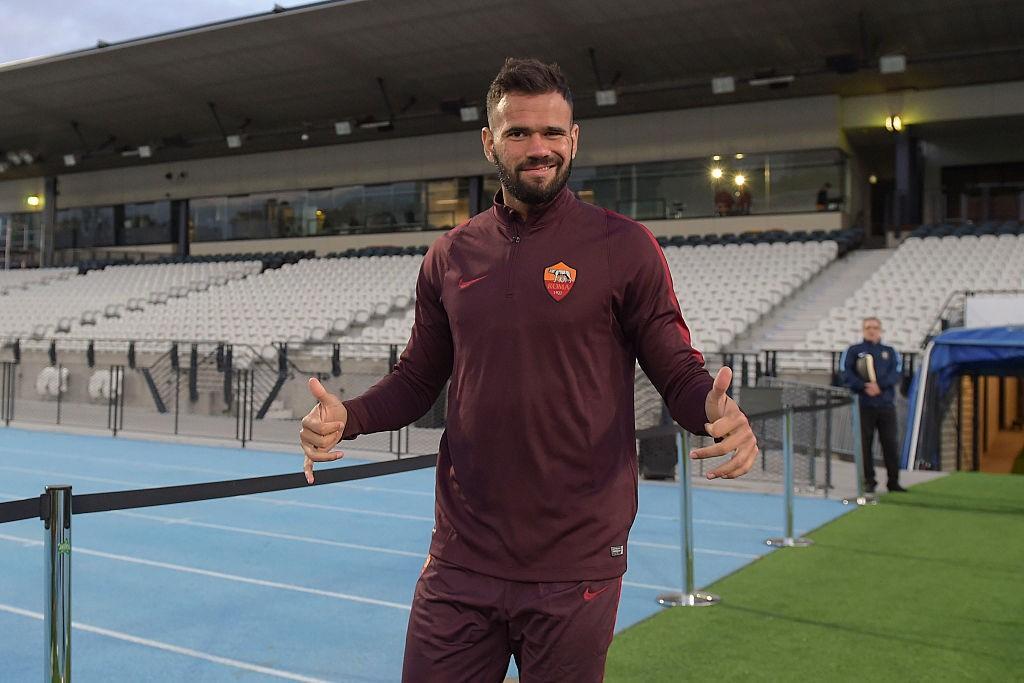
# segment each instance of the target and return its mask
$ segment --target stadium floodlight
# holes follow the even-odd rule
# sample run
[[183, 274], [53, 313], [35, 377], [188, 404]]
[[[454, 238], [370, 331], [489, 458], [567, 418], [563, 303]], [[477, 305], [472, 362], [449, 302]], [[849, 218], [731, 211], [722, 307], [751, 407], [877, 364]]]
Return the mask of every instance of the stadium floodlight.
[[234, 149], [242, 147], [242, 140], [241, 135], [236, 134], [226, 135], [226, 143], [228, 147]]
[[26, 197], [26, 205], [33, 207], [38, 207], [41, 203], [41, 198], [37, 195], [33, 194]]
[[882, 55], [879, 59], [879, 69], [882, 74], [902, 73], [906, 71], [906, 56], [901, 54]]
[[152, 155], [152, 150], [151, 146], [147, 145], [143, 145], [138, 147], [138, 154], [140, 158], [150, 158]]
[[745, 176], [741, 174], [737, 174], [734, 178], [734, 182], [736, 186], [741, 187], [745, 184], [746, 180]]
[[338, 121], [334, 123], [334, 128], [336, 135], [341, 136], [350, 135], [352, 132], [352, 127], [351, 122], [346, 120], [347, 121]]
[[710, 172], [712, 178], [717, 180], [722, 178], [723, 174], [723, 170], [718, 167], [713, 167]]
[[478, 106], [464, 106], [460, 108], [460, 117], [463, 122], [474, 122], [480, 120], [480, 112]]
[[617, 92], [613, 89], [603, 89], [595, 91], [595, 101], [597, 106], [615, 106], [617, 103]]
[[69, 167], [75, 166], [77, 162], [76, 156], [73, 154], [65, 154], [63, 157], [64, 166]]
[[712, 79], [711, 84], [712, 91], [715, 95], [732, 93], [736, 91], [735, 78], [731, 76], [726, 76], [724, 77], [717, 77]]

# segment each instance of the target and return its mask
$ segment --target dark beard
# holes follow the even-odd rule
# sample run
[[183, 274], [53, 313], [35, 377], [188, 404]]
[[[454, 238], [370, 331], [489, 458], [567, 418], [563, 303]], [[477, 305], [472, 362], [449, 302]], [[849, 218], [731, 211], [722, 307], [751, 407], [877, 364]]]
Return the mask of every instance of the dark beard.
[[572, 167], [572, 158], [568, 163], [561, 166], [556, 172], [556, 176], [549, 186], [538, 188], [517, 180], [518, 174], [526, 164], [536, 163], [536, 160], [529, 159], [511, 173], [494, 150], [494, 165], [503, 188], [519, 201], [531, 206], [537, 206], [545, 204], [554, 199], [566, 185], [570, 176]]

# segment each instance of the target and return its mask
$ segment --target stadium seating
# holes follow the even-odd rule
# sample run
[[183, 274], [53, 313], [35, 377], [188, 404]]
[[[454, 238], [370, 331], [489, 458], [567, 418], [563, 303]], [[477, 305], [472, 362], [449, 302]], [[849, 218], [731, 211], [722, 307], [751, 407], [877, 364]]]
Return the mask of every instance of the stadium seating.
[[[1024, 289], [1024, 235], [1016, 222], [972, 227], [926, 226], [914, 231], [875, 274], [839, 307], [833, 308], [817, 328], [808, 333], [802, 348], [842, 350], [859, 337], [861, 320], [868, 315], [878, 316], [883, 322], [886, 341], [900, 350], [913, 351], [918, 350], [942, 313], [945, 304], [955, 292], [969, 290]], [[779, 364], [784, 367], [799, 359], [799, 354], [791, 358], [779, 355]]]
[[10, 290], [0, 301], [0, 336], [28, 339], [45, 339], [61, 334], [71, 337], [95, 337], [96, 328], [106, 319], [116, 318], [187, 295], [190, 291], [199, 291], [259, 272], [261, 265], [258, 261], [116, 266], [90, 271], [86, 275], [62, 277], [24, 290]]
[[6, 295], [10, 291], [23, 290], [36, 285], [43, 285], [54, 280], [66, 279], [76, 274], [79, 270], [73, 268], [50, 268], [28, 269], [0, 270], [0, 296]]

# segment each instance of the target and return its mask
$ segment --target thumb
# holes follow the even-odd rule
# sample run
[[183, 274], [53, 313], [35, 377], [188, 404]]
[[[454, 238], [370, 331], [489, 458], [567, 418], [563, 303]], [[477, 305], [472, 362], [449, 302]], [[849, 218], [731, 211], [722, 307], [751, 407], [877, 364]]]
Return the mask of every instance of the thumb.
[[716, 375], [711, 393], [708, 398], [718, 399], [725, 395], [731, 385], [733, 374], [731, 368], [727, 366], [722, 366]]
[[310, 378], [308, 385], [311, 393], [318, 402], [325, 406], [333, 406], [341, 404], [341, 400], [336, 396], [328, 392], [323, 386], [317, 378]]

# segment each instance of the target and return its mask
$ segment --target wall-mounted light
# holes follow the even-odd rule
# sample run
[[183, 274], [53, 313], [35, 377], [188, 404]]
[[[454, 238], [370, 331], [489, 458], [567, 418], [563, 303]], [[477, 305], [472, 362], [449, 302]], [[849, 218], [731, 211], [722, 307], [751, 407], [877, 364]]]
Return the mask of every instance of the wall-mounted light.
[[67, 154], [62, 157], [65, 167], [72, 167], [76, 165], [77, 161], [75, 154]]
[[722, 178], [723, 174], [723, 170], [719, 167], [715, 167], [711, 169], [710, 174], [712, 178], [717, 180]]
[[712, 91], [714, 95], [731, 93], [735, 91], [735, 79], [731, 76], [727, 76], [723, 77], [717, 77], [712, 79], [711, 84]]
[[878, 180], [878, 179], [877, 175], [873, 174], [869, 175], [868, 180], [869, 184], [873, 185], [877, 184]]
[[26, 197], [26, 204], [31, 207], [38, 207], [41, 203], [41, 198], [37, 195], [33, 194]]
[[350, 121], [344, 120], [346, 121], [338, 121], [334, 123], [334, 128], [336, 135], [341, 136], [350, 135], [352, 132], [352, 126]]
[[241, 135], [235, 134], [225, 136], [227, 147], [233, 149], [240, 148], [242, 145], [242, 139]]
[[884, 124], [887, 131], [892, 132], [900, 132], [903, 128], [903, 124], [902, 117], [898, 114], [892, 114], [894, 115], [887, 116]]
[[741, 160], [743, 159], [745, 155], [742, 153], [738, 153], [734, 155], [737, 160]]
[[138, 154], [140, 158], [150, 158], [152, 155], [152, 147], [148, 145], [143, 145], [138, 148]]
[[480, 120], [480, 115], [479, 108], [475, 106], [465, 106], [460, 108], [460, 119], [464, 122], [474, 122]]
[[598, 106], [615, 106], [617, 103], [617, 92], [613, 89], [604, 89], [595, 91], [595, 101]]
[[902, 73], [906, 71], [906, 56], [901, 54], [892, 54], [888, 55], [884, 55], [879, 58], [879, 69], [881, 74]]
[[734, 177], [734, 182], [736, 186], [741, 187], [745, 184], [746, 180], [745, 175], [739, 174]]
[[716, 162], [721, 160], [721, 156], [716, 154], [712, 158], [713, 161], [717, 161]]

